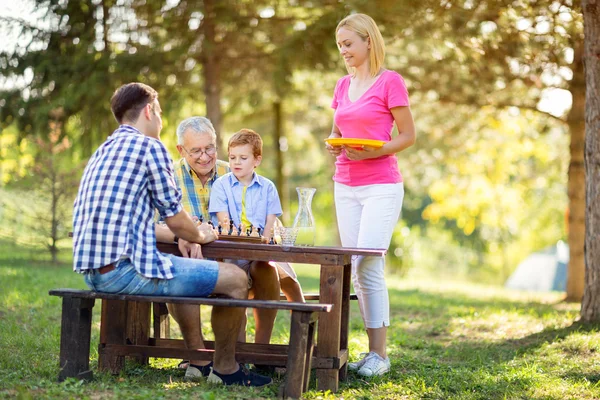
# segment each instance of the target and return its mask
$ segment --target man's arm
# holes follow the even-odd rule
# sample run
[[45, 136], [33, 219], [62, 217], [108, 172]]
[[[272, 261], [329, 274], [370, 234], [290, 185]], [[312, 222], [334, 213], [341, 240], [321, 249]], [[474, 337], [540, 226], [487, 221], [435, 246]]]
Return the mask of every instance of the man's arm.
[[[203, 258], [200, 245], [196, 243], [189, 242], [184, 239], [178, 239], [178, 247], [183, 257], [190, 258], [194, 258], [201, 259]], [[166, 226], [157, 224], [156, 223], [155, 228], [157, 242], [169, 243], [173, 243], [175, 234]]]
[[157, 228], [157, 240], [168, 243], [174, 241], [174, 235], [187, 241], [195, 243], [203, 244], [211, 242], [217, 239], [217, 235], [213, 227], [206, 223], [196, 226], [187, 212], [183, 211], [171, 217], [166, 217], [165, 222], [167, 225], [167, 232], [159, 232]]
[[155, 228], [156, 238], [157, 242], [168, 243], [173, 243], [174, 241], [174, 233], [165, 225], [155, 224]]

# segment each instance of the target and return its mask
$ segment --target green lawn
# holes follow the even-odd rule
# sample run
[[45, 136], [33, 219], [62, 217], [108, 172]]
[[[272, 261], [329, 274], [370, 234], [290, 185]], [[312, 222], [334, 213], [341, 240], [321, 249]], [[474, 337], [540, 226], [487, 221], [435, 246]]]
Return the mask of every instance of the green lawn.
[[[352, 373], [337, 394], [309, 391], [305, 398], [317, 399], [600, 399], [600, 325], [577, 324], [579, 304], [561, 303], [559, 294], [525, 294], [482, 285], [400, 281], [391, 277], [389, 281], [393, 325], [389, 332], [389, 350], [392, 363], [392, 373], [367, 381]], [[97, 373], [98, 309], [94, 318], [91, 358], [96, 380], [88, 384], [74, 380], [57, 383], [60, 323], [60, 299], [46, 295], [49, 289], [62, 287], [85, 288], [82, 279], [71, 271], [70, 265], [51, 266], [43, 261], [44, 256], [0, 241], [0, 398], [34, 398], [145, 399], [152, 398], [247, 399], [275, 397], [279, 381], [267, 389], [225, 388], [212, 386], [206, 383], [188, 383], [183, 381], [183, 372], [175, 368], [177, 360], [154, 359], [148, 368], [130, 363], [120, 376]], [[351, 321], [350, 349], [352, 359], [365, 349], [367, 339], [355, 304]], [[318, 269], [313, 266], [297, 266], [306, 291], [315, 291], [318, 281]], [[286, 341], [287, 313], [280, 313], [273, 341], [281, 343]], [[248, 340], [252, 340], [253, 318], [249, 318]], [[210, 311], [203, 308], [203, 317]]]

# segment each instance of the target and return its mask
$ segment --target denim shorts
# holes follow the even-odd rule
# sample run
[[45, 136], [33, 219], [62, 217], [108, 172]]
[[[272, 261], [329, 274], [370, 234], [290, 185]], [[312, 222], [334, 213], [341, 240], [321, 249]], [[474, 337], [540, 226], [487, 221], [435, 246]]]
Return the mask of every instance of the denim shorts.
[[115, 269], [105, 274], [100, 274], [96, 271], [91, 271], [84, 276], [85, 282], [91, 290], [107, 293], [122, 294], [169, 296], [200, 297], [207, 297], [213, 292], [218, 278], [219, 268], [216, 261], [178, 257], [170, 254], [165, 254], [173, 263], [173, 279], [147, 278], [137, 272], [129, 259], [122, 259], [117, 262]]

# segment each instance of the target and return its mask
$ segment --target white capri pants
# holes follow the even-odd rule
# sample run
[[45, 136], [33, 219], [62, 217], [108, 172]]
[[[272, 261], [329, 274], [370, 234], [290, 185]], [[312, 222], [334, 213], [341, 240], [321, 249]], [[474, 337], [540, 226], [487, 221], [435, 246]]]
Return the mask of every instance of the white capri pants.
[[[335, 182], [335, 201], [338, 225], [342, 247], [376, 248], [389, 248], [393, 232], [400, 215], [404, 194], [403, 183], [391, 184], [377, 184], [361, 186], [349, 186]], [[374, 257], [354, 256], [352, 262], [352, 280], [355, 292], [357, 296], [360, 310], [366, 328], [378, 328], [390, 325], [388, 291], [386, 286], [384, 273], [385, 257]]]

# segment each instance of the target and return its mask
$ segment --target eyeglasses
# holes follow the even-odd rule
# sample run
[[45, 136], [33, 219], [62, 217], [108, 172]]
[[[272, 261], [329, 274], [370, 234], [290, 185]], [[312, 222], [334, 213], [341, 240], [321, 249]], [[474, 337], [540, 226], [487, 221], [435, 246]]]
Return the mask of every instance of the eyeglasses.
[[199, 149], [193, 149], [189, 152], [185, 147], [181, 146], [186, 152], [189, 155], [195, 158], [199, 158], [204, 154], [205, 154], [210, 157], [214, 156], [215, 155], [217, 150], [216, 146], [210, 146], [204, 149], [205, 150]]

